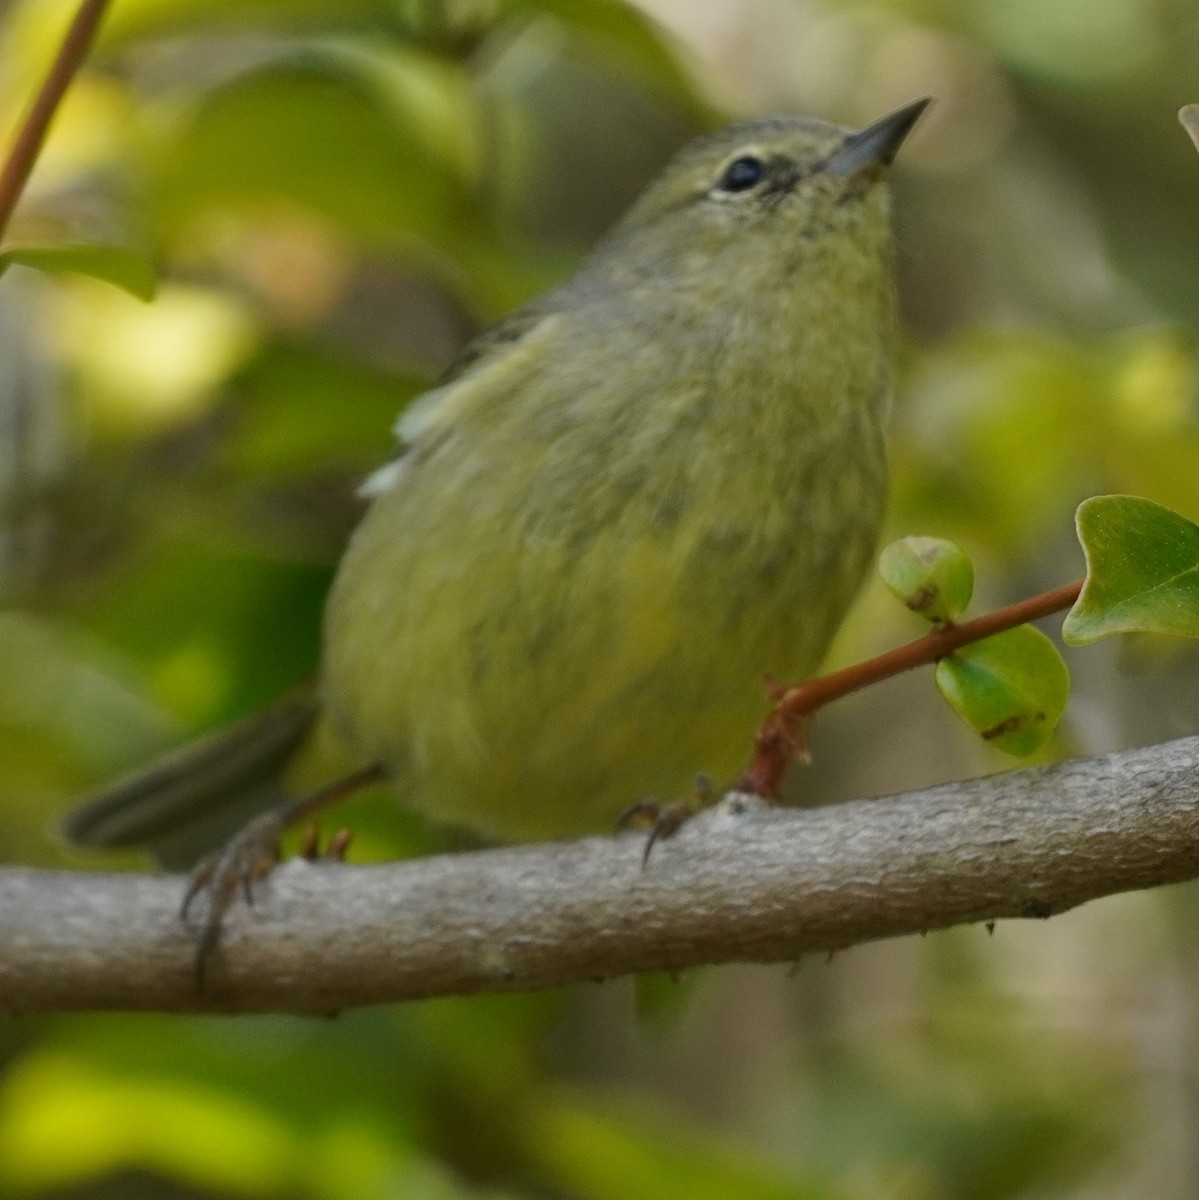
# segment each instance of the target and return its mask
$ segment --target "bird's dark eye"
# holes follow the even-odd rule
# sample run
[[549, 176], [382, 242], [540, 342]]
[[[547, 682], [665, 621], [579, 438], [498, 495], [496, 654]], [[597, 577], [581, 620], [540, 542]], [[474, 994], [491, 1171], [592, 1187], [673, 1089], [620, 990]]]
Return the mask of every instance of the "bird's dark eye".
[[729, 164], [717, 184], [717, 190], [733, 193], [749, 190], [758, 184], [765, 175], [765, 166], [759, 158], [751, 156], [744, 156], [736, 159]]

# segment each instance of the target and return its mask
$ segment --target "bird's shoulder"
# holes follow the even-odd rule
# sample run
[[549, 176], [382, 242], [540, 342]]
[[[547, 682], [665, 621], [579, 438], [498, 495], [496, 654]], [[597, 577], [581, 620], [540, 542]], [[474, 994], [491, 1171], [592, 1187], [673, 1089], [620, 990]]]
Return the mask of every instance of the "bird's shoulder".
[[459, 352], [436, 380], [435, 390], [439, 390], [455, 383], [473, 371], [484, 370], [501, 362], [511, 350], [517, 348], [552, 316], [552, 310], [545, 304], [535, 302], [519, 309], [489, 327], [470, 340]]
[[510, 314], [471, 340], [447, 367], [430, 390], [417, 397], [400, 416], [394, 429], [398, 444], [396, 457], [367, 478], [359, 493], [370, 498], [384, 493], [397, 481], [414, 458], [432, 449], [479, 409], [495, 403], [535, 373], [563, 323], [563, 313], [552, 304], [552, 297], [543, 297]]

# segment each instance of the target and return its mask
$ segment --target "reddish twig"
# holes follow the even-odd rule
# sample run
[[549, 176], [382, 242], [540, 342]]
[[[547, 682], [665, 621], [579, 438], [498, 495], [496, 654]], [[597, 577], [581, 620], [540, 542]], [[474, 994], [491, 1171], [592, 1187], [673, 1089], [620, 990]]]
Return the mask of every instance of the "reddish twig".
[[91, 47], [109, 0], [82, 0], [40, 89], [22, 120], [10, 149], [0, 170], [0, 239], [4, 236], [14, 210], [40, 152], [49, 126], [65, 92]]
[[1070, 607], [1081, 592], [1082, 581], [1078, 581], [958, 624], [944, 625], [920, 638], [862, 662], [785, 689], [757, 733], [752, 761], [736, 788], [770, 799], [778, 799], [785, 770], [793, 758], [805, 754], [805, 726], [818, 710], [834, 700], [919, 666], [932, 664], [964, 646]]

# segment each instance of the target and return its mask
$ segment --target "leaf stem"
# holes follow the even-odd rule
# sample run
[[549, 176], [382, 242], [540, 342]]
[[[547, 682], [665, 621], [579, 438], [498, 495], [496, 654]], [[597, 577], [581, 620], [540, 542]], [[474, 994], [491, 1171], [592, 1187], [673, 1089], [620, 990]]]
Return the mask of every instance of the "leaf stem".
[[941, 625], [922, 637], [851, 666], [785, 689], [756, 735], [754, 756], [736, 788], [770, 799], [778, 799], [785, 770], [794, 757], [806, 754], [805, 729], [807, 722], [826, 704], [915, 667], [933, 664], [959, 648], [1070, 607], [1081, 592], [1082, 581], [1077, 581], [958, 624]]
[[91, 47], [109, 0], [82, 0], [43, 82], [21, 123], [0, 171], [0, 240], [4, 237], [11, 217], [43, 145], [49, 126], [65, 92]]

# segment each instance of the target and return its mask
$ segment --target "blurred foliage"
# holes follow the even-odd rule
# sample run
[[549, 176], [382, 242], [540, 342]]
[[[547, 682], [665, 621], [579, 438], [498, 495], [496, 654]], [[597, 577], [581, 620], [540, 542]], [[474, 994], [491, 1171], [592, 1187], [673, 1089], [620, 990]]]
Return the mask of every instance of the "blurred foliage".
[[123, 247], [84, 243], [25, 247], [11, 246], [0, 253], [0, 273], [13, 263], [28, 266], [51, 272], [62, 271], [77, 273], [112, 283], [140, 299], [148, 301], [154, 297], [156, 278], [152, 264], [142, 256]]
[[[51, 826], [79, 792], [180, 738], [250, 709], [314, 668], [323, 590], [358, 508], [353, 485], [388, 455], [394, 418], [481, 325], [562, 276], [682, 139], [736, 114], [802, 110], [859, 125], [921, 94], [939, 97], [897, 172], [902, 287], [909, 337], [895, 424], [891, 534], [953, 537], [978, 562], [979, 610], [1081, 575], [1071, 514], [1088, 494], [1126, 492], [1199, 515], [1195, 333], [1199, 302], [1199, 163], [1173, 112], [1198, 93], [1199, 21], [1185, 0], [963, 0], [642, 0], [115, 0], [96, 55], [70, 92], [13, 227], [0, 290], [0, 844], [9, 861], [65, 863]], [[0, 1023], [0, 1195], [19, 1197], [755, 1197], [1001, 1200], [1006, 1197], [1192, 1197], [1197, 1185], [1195, 890], [1114, 899], [1027, 929], [1011, 924], [869, 947], [801, 968], [702, 972], [645, 1020], [628, 982], [541, 995], [419, 1004], [326, 1020], [23, 1019]], [[799, 781], [805, 801], [878, 794], [998, 766], [1000, 758], [942, 710], [926, 677], [890, 683], [825, 715], [814, 735], [817, 766]], [[1046, 753], [1103, 750], [1195, 729], [1199, 664], [1190, 646], [1143, 639], [1070, 653], [1077, 696]], [[74, 0], [11, 0], [0, 22], [0, 113], [10, 127], [53, 52]], [[363, 858], [446, 846], [448, 835], [367, 796], [349, 812]], [[872, 584], [834, 651], [841, 663], [910, 637], [911, 617]]]

